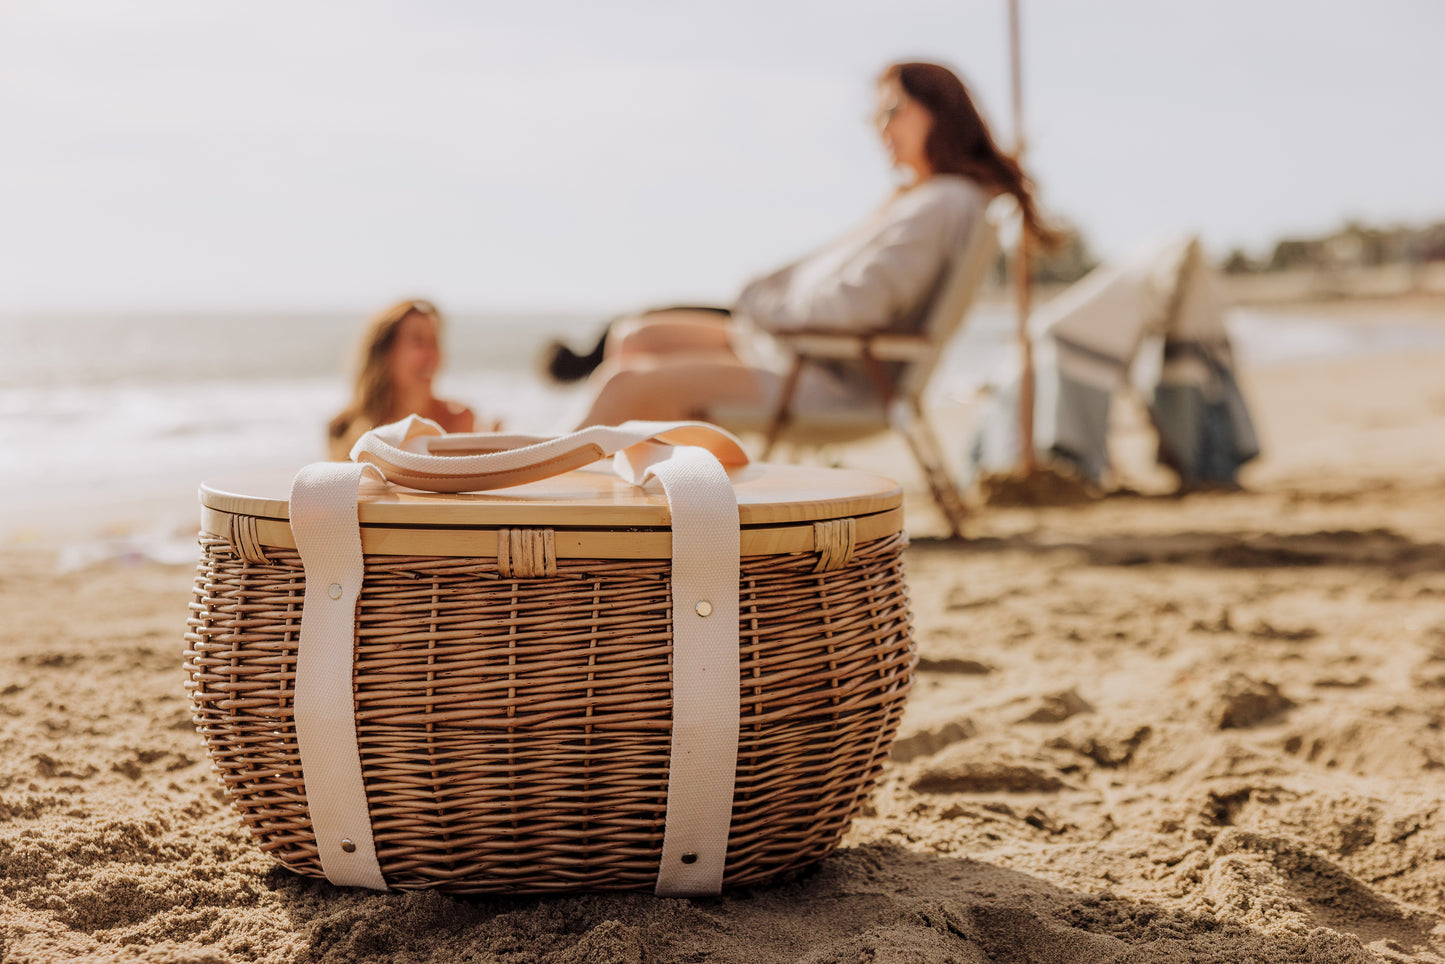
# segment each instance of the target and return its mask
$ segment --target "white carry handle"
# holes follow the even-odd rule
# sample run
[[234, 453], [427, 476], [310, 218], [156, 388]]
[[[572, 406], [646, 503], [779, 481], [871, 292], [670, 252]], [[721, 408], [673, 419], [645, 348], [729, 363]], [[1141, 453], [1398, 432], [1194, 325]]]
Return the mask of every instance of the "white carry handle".
[[672, 517], [673, 715], [663, 850], [655, 892], [666, 897], [720, 893], [730, 824], [739, 730], [739, 523], [735, 496], [723, 465], [745, 465], [748, 456], [735, 436], [707, 423], [631, 421], [615, 427], [599, 426], [551, 439], [488, 433], [447, 435], [436, 423], [414, 416], [367, 432], [351, 450], [352, 463], [319, 463], [303, 468], [293, 480], [289, 517], [307, 580], [295, 686], [294, 717], [309, 808], [323, 870], [333, 883], [386, 889], [373, 841], [356, 736], [352, 677], [355, 611], [364, 571], [357, 513], [357, 492], [364, 479], [385, 480], [432, 491], [453, 492], [500, 488], [554, 476], [612, 455], [617, 474], [638, 486], [655, 477], [663, 486]]
[[[723, 466], [741, 466], [749, 459], [738, 438], [716, 426], [701, 422], [630, 421], [618, 426], [592, 426], [564, 436], [551, 438], [493, 433], [447, 434], [436, 423], [415, 415], [365, 433], [354, 445], [349, 456], [354, 462], [374, 464], [391, 483], [437, 492], [481, 491], [518, 485], [559, 475], [648, 441], [708, 449]], [[628, 479], [641, 485], [642, 479]]]

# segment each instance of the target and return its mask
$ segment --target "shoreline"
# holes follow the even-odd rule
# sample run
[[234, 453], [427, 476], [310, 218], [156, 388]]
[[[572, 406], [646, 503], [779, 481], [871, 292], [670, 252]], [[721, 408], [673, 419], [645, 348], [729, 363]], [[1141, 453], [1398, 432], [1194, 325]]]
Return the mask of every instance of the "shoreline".
[[[1282, 298], [1238, 305], [1251, 311], [1250, 323], [1264, 333], [1265, 360], [1255, 365], [1243, 356], [1240, 369], [1252, 407], [1265, 421], [1296, 406], [1290, 392], [1276, 393], [1269, 389], [1276, 376], [1297, 387], [1310, 376], [1296, 374], [1313, 366], [1328, 366], [1336, 383], [1347, 384], [1365, 367], [1391, 366], [1397, 358], [1405, 371], [1418, 372], [1423, 357], [1441, 357], [1440, 368], [1445, 370], [1445, 342], [1438, 349], [1428, 337], [1421, 347], [1407, 347], [1376, 339], [1374, 333], [1401, 321], [1426, 333], [1445, 329], [1445, 284], [1440, 292], [1382, 297], [1361, 296], [1329, 301]], [[12, 487], [0, 511], [0, 549], [61, 538], [67, 542], [138, 537], [160, 538], [165, 530], [185, 533], [194, 515], [194, 489], [204, 478], [174, 479], [168, 476], [133, 474], [125, 478], [78, 478], [63, 474], [44, 487], [21, 491]], [[1111, 442], [1124, 469], [1118, 485], [1156, 492], [1169, 487], [1170, 480], [1147, 465], [1153, 458], [1137, 451], [1150, 443], [1137, 437], [1148, 430], [1126, 400]], [[846, 455], [877, 472], [901, 463], [905, 475], [912, 460], [895, 448], [866, 443]], [[1338, 334], [1327, 337], [1320, 357], [1290, 358], [1310, 339], [1300, 321], [1324, 321], [1361, 335]], [[941, 424], [969, 425], [972, 403], [951, 397], [937, 401]], [[1245, 485], [1272, 478], [1270, 430], [1263, 431], [1265, 459], [1244, 471]], [[1410, 385], [1420, 396], [1428, 412], [1434, 403], [1428, 379], [1412, 375]], [[960, 465], [964, 438], [944, 439], [954, 465]], [[1286, 417], [1279, 437], [1291, 447], [1298, 428]], [[1005, 304], [1008, 294], [996, 292], [983, 299], [997, 310]], [[1299, 285], [1282, 275], [1280, 292], [1295, 290]], [[239, 460], [231, 459], [221, 471], [228, 476], [237, 472]], [[263, 461], [259, 464], [276, 471], [297, 466]], [[1267, 337], [1272, 322], [1279, 324], [1274, 342]], [[1350, 356], [1351, 346], [1368, 353], [1367, 357]], [[212, 451], [207, 464], [224, 462]], [[216, 475], [212, 467], [199, 474]]]

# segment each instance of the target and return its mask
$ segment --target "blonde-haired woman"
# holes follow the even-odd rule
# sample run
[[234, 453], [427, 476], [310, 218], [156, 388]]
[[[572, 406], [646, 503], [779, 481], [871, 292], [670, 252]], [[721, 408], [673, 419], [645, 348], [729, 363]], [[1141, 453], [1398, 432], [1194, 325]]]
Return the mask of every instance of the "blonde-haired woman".
[[405, 300], [385, 309], [370, 320], [361, 339], [353, 397], [348, 407], [332, 419], [328, 427], [328, 452], [331, 459], [346, 460], [355, 441], [369, 429], [415, 414], [434, 420], [449, 432], [474, 432], [476, 419], [473, 411], [461, 403], [439, 399], [433, 394], [432, 381], [441, 363], [440, 333], [441, 317], [435, 306], [424, 300]]

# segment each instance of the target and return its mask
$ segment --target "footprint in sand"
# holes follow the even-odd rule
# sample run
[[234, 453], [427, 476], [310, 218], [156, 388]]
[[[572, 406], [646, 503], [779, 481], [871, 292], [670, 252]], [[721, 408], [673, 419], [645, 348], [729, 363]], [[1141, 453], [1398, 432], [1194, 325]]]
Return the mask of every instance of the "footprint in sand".
[[944, 609], [949, 612], [955, 612], [998, 605], [1006, 599], [1021, 594], [1018, 589], [1010, 589], [991, 596], [978, 596], [972, 595], [962, 587], [954, 587], [949, 592], [945, 600]]
[[919, 672], [931, 672], [964, 675], [986, 675], [991, 673], [995, 670], [991, 665], [974, 660], [954, 657], [935, 658], [921, 657], [917, 668]]
[[909, 786], [914, 792], [935, 794], [958, 793], [1049, 793], [1067, 789], [1068, 785], [1057, 769], [1042, 763], [1008, 759], [999, 755], [996, 747], [978, 749], [969, 745], [959, 745], [944, 751], [928, 763]]
[[966, 717], [946, 722], [933, 728], [916, 732], [896, 739], [891, 750], [891, 758], [897, 762], [906, 762], [937, 753], [951, 745], [970, 738], [977, 732], [977, 725], [970, 719]]
[[1242, 674], [1233, 674], [1220, 685], [1218, 696], [1210, 711], [1211, 721], [1220, 729], [1249, 728], [1268, 722], [1297, 704], [1282, 694], [1277, 685], [1267, 681], [1257, 681]]
[[1114, 769], [1129, 765], [1142, 745], [1153, 733], [1152, 727], [1146, 724], [1129, 724], [1116, 721], [1105, 721], [1103, 728], [1097, 732], [1087, 731], [1061, 735], [1049, 740], [1045, 745], [1053, 749], [1065, 750], [1087, 758], [1101, 768]]
[[1405, 933], [1423, 944], [1434, 926], [1433, 915], [1401, 905], [1370, 888], [1366, 883], [1311, 849], [1306, 843], [1286, 836], [1265, 834], [1239, 828], [1227, 828], [1215, 839], [1202, 872], [1202, 892], [1218, 906], [1233, 907], [1245, 912], [1265, 929], [1324, 926], [1368, 937], [1383, 932], [1397, 937]]
[[1259, 620], [1249, 631], [1250, 637], [1257, 639], [1288, 641], [1306, 641], [1317, 638], [1320, 634], [1319, 630], [1311, 626], [1289, 627], [1277, 627], [1266, 620]]
[[1045, 724], [1061, 722], [1079, 714], [1093, 712], [1094, 708], [1073, 689], [1069, 689], [1039, 696], [1030, 700], [1031, 705], [1026, 713], [1016, 719], [1015, 723], [1038, 723]]

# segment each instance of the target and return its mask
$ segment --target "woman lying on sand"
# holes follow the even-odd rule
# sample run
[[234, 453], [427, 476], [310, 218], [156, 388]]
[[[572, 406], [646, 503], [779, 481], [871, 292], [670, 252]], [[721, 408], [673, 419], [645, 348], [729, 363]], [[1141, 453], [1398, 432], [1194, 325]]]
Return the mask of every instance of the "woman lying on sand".
[[[863, 224], [830, 244], [745, 286], [731, 309], [666, 309], [615, 320], [591, 355], [579, 356], [560, 344], [551, 345], [547, 368], [562, 381], [591, 375], [593, 400], [581, 424], [610, 424], [633, 418], [671, 419], [695, 417], [715, 403], [765, 406], [779, 388], [788, 355], [768, 333], [808, 327], [917, 329], [950, 257], [973, 230], [993, 196], [1010, 194], [1019, 202], [1027, 230], [1047, 244], [1055, 237], [1035, 208], [1030, 180], [1014, 159], [999, 149], [962, 81], [948, 68], [928, 63], [900, 63], [887, 68], [879, 79], [875, 125], [894, 166], [907, 172], [909, 181]], [[831, 367], [809, 366], [797, 389], [805, 404], [840, 408], [870, 397], [874, 389], [865, 368], [840, 363]]]

